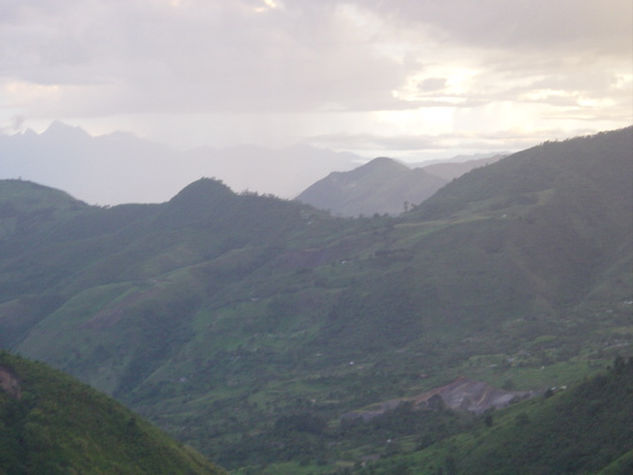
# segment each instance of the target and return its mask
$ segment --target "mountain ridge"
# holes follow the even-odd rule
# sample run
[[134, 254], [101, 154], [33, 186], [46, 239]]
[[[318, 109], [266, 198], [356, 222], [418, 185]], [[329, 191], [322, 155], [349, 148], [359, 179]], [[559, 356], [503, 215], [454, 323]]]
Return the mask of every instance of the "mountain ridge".
[[222, 179], [237, 192], [248, 190], [290, 197], [332, 169], [349, 169], [360, 158], [356, 155], [301, 145], [274, 150], [253, 146], [234, 147], [222, 149], [204, 147], [183, 151], [127, 133], [116, 132], [111, 134], [92, 136], [80, 128], [56, 121], [40, 134], [30, 130], [12, 135], [0, 134], [0, 154], [3, 158], [2, 178], [22, 178], [60, 188], [87, 202], [110, 205], [128, 203], [158, 203], [168, 199], [189, 183], [202, 176], [214, 176]]

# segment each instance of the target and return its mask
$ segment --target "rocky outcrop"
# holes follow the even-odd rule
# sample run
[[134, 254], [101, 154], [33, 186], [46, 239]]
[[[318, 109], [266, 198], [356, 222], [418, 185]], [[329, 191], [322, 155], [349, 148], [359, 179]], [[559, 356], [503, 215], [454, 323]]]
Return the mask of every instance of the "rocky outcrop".
[[341, 417], [342, 421], [361, 419], [365, 422], [395, 409], [402, 404], [407, 403], [412, 404], [413, 408], [418, 409], [437, 410], [445, 408], [470, 412], [480, 414], [490, 409], [499, 409], [521, 400], [533, 397], [540, 393], [539, 391], [509, 391], [494, 387], [482, 381], [475, 381], [461, 377], [450, 383], [428, 391], [413, 397], [394, 399], [374, 404], [365, 408], [346, 413]]
[[509, 391], [493, 387], [484, 382], [470, 380], [466, 378], [459, 378], [446, 385], [421, 394], [411, 399], [415, 407], [421, 408], [425, 407], [432, 408], [436, 403], [432, 400], [438, 396], [447, 408], [458, 410], [464, 410], [478, 414], [490, 409], [497, 409], [505, 407], [514, 402], [537, 395], [537, 391]]
[[12, 397], [16, 399], [21, 399], [21, 387], [19, 382], [15, 376], [7, 369], [0, 366], [0, 388], [1, 388]]

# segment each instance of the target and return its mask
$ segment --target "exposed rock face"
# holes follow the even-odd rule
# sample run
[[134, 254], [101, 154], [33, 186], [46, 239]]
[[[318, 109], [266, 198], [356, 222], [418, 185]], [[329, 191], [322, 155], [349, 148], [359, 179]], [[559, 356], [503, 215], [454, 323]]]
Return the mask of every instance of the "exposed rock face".
[[458, 378], [458, 379], [446, 385], [421, 394], [412, 399], [415, 407], [427, 407], [431, 408], [434, 404], [433, 398], [439, 396], [447, 408], [470, 411], [479, 414], [491, 408], [497, 409], [505, 407], [511, 403], [523, 399], [532, 397], [538, 393], [534, 391], [508, 391], [493, 387], [484, 382], [469, 380], [465, 378]]
[[438, 410], [444, 408], [467, 411], [480, 414], [491, 408], [496, 409], [502, 408], [520, 400], [533, 397], [540, 393], [536, 391], [508, 391], [491, 386], [484, 382], [471, 380], [462, 377], [446, 385], [431, 390], [414, 397], [394, 399], [378, 403], [363, 409], [348, 412], [341, 417], [342, 420], [350, 420], [361, 419], [366, 422], [387, 412], [396, 409], [400, 404], [411, 403], [415, 409], [423, 409]]
[[0, 366], [0, 387], [12, 397], [17, 399], [21, 399], [21, 388], [19, 382], [15, 376], [8, 370]]

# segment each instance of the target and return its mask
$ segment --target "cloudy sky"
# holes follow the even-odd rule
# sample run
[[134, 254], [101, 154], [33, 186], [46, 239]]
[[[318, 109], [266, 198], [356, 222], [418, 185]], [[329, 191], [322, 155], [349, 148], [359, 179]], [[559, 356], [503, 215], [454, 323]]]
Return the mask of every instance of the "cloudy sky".
[[470, 152], [520, 149], [542, 141], [626, 126], [633, 121], [633, 13], [631, 0], [42, 0], [0, 0], [0, 132], [13, 133], [29, 127], [41, 132], [54, 118], [83, 128], [96, 135], [120, 129], [183, 148], [201, 145], [224, 146], [246, 143], [274, 147], [304, 143], [371, 156], [385, 155], [414, 160]]

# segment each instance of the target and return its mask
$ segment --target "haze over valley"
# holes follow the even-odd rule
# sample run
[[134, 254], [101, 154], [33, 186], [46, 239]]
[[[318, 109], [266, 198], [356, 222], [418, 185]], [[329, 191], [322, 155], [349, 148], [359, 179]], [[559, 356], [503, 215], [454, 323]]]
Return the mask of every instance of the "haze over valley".
[[633, 473], [633, 121], [633, 4], [623, 0], [394, 2], [274, 0], [136, 0], [121, 2], [63, 0], [59, 2], [5, 2], [0, 11], [0, 473], [400, 474]]

